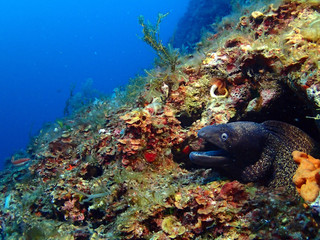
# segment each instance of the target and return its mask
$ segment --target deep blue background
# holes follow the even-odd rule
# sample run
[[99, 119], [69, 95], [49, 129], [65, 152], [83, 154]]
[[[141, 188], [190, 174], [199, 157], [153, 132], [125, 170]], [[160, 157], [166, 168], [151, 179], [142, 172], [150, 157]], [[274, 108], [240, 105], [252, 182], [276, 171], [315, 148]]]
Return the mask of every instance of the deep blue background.
[[141, 14], [155, 23], [158, 13], [171, 12], [161, 23], [161, 38], [166, 41], [173, 33], [178, 20], [183, 15], [189, 0], [134, 0], [29, 0], [11, 0], [0, 2], [0, 138], [0, 164], [15, 151], [25, 147], [29, 140], [30, 134], [35, 134], [45, 122], [52, 121], [63, 116], [63, 110], [70, 91], [70, 86], [75, 83], [79, 86], [89, 78], [93, 78], [93, 87], [109, 95], [115, 87], [126, 84], [128, 79], [134, 76], [145, 68], [152, 68], [154, 53], [152, 49], [136, 36], [142, 36], [141, 27], [138, 23], [138, 16]]

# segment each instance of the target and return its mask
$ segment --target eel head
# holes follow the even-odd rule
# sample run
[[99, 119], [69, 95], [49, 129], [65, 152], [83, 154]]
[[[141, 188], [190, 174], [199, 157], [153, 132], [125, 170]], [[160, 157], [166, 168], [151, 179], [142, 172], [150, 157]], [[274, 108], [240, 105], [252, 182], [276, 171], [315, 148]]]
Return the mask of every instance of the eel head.
[[190, 153], [189, 157], [192, 162], [203, 167], [210, 167], [227, 169], [232, 165], [232, 168], [239, 167], [244, 167], [249, 164], [258, 159], [262, 151], [265, 140], [263, 129], [259, 124], [252, 122], [234, 122], [232, 123], [208, 126], [203, 128], [198, 131], [198, 137], [205, 140], [205, 148], [203, 151], [193, 152]]

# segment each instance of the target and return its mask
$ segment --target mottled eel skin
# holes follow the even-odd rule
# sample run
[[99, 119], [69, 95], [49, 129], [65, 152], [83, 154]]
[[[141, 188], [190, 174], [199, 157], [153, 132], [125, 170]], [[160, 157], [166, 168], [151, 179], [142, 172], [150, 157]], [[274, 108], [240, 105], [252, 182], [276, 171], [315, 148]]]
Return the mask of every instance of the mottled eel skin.
[[297, 167], [292, 158], [291, 152], [296, 150], [305, 152], [311, 154], [316, 147], [315, 142], [304, 132], [298, 128], [289, 124], [278, 121], [268, 121], [260, 123], [240, 121], [225, 124], [208, 126], [201, 129], [198, 133], [199, 137], [210, 143], [212, 151], [198, 152], [191, 152], [190, 157], [191, 161], [198, 165], [206, 167], [219, 168], [223, 170], [233, 178], [238, 179], [243, 182], [258, 182], [271, 187], [276, 187], [285, 186], [291, 193], [294, 189], [292, 178]]

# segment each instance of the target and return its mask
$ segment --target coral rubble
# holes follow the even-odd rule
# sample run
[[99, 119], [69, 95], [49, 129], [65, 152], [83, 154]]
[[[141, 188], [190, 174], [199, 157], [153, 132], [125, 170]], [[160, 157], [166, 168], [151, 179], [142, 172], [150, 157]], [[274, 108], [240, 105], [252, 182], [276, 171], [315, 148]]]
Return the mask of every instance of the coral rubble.
[[[2, 239], [167, 239], [320, 239], [320, 231], [312, 213], [306, 210], [301, 202], [281, 188], [268, 188], [253, 183], [245, 184], [233, 179], [226, 179], [213, 170], [196, 169], [189, 161], [188, 154], [201, 148], [205, 144], [197, 136], [197, 131], [207, 125], [239, 120], [263, 121], [271, 119], [284, 121], [296, 125], [317, 139], [315, 120], [320, 106], [319, 37], [319, 1], [277, 1], [277, 5], [269, 5], [248, 11], [241, 16], [238, 22], [230, 21], [223, 27], [218, 28], [217, 34], [204, 38], [193, 53], [175, 58], [172, 64], [158, 66], [133, 80], [124, 90], [118, 89], [111, 99], [91, 102], [66, 118], [46, 126], [30, 144], [25, 155], [16, 154], [13, 159], [29, 159], [22, 165], [9, 163], [6, 170], [0, 174], [0, 219]], [[304, 171], [299, 179], [306, 179]]]

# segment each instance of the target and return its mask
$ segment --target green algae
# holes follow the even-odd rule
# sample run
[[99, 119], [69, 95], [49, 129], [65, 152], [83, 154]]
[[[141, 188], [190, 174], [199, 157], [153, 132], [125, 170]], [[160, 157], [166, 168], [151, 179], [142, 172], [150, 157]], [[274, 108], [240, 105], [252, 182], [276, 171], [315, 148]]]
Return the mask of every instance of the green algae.
[[318, 16], [317, 19], [310, 23], [306, 28], [302, 29], [301, 33], [304, 38], [313, 42], [318, 42], [320, 39], [320, 16]]
[[300, 3], [305, 4], [308, 6], [319, 6], [320, 2], [320, 0], [290, 0], [293, 1]]
[[174, 72], [176, 67], [179, 55], [177, 50], [173, 49], [173, 48], [169, 43], [168, 46], [164, 46], [161, 39], [160, 38], [159, 34], [160, 24], [163, 18], [167, 16], [168, 14], [169, 13], [163, 14], [159, 13], [157, 21], [155, 25], [152, 25], [149, 21], [145, 22], [144, 16], [140, 15], [139, 18], [139, 24], [143, 27], [142, 32], [143, 30], [143, 35], [142, 39], [156, 51], [156, 53], [160, 60], [158, 63], [161, 66], [169, 66], [172, 72]]
[[204, 75], [194, 83], [193, 84], [188, 86], [186, 92], [185, 101], [185, 105], [181, 107], [182, 112], [186, 112], [189, 116], [192, 116], [196, 114], [203, 109], [208, 101], [211, 84], [211, 80], [209, 76], [208, 75]]
[[138, 75], [135, 77], [130, 79], [127, 85], [125, 86], [114, 89], [114, 96], [110, 101], [109, 103], [111, 104], [113, 109], [119, 109], [124, 106], [129, 107], [131, 107], [135, 105], [139, 100], [140, 96], [145, 89], [145, 87], [149, 79], [145, 76]]

